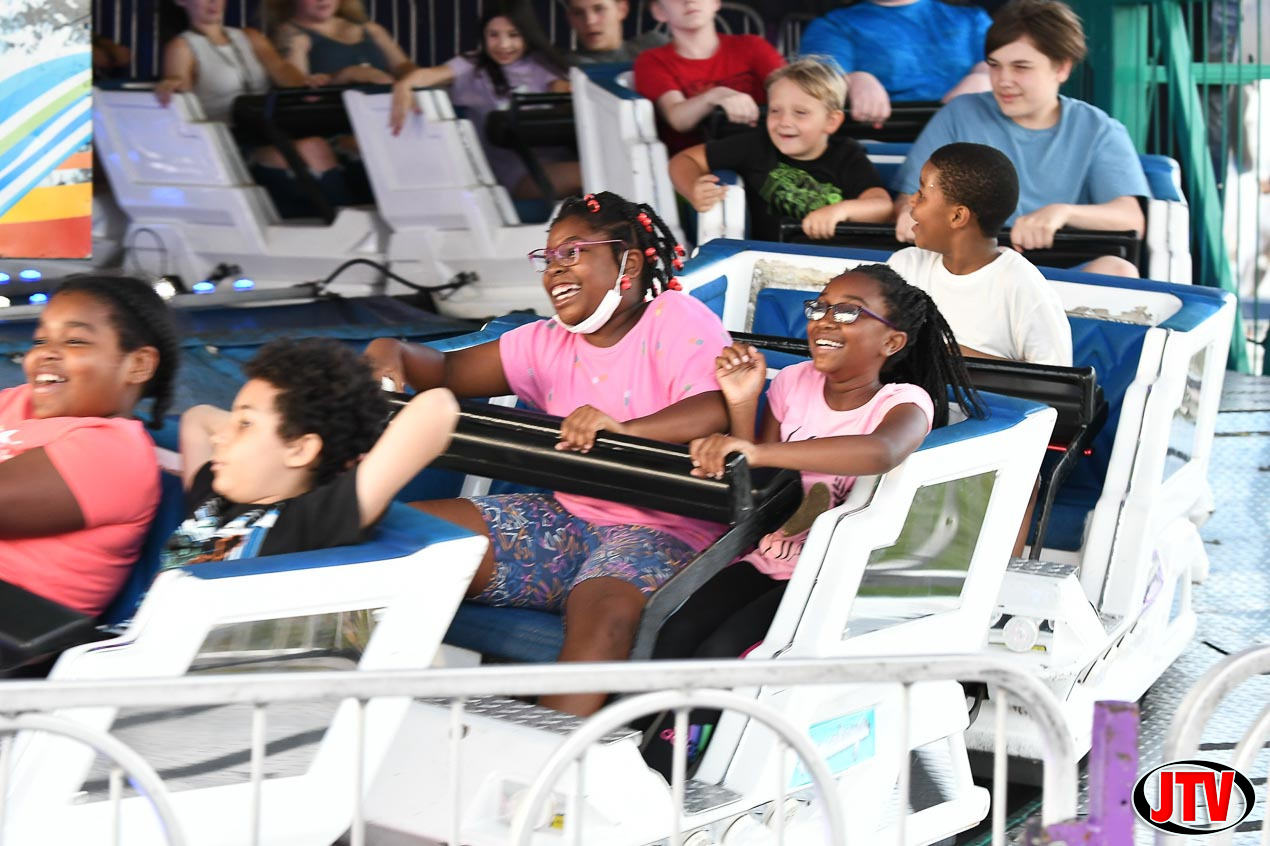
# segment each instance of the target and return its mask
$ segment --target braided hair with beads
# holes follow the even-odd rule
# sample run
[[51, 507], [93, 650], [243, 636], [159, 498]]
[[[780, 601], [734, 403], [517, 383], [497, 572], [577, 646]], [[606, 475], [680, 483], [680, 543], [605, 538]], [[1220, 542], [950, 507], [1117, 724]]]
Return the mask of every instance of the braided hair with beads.
[[622, 243], [611, 245], [616, 262], [626, 249], [638, 249], [644, 256], [643, 270], [639, 281], [647, 302], [666, 290], [680, 290], [680, 284], [673, 274], [683, 268], [685, 252], [666, 223], [648, 204], [631, 202], [610, 191], [569, 198], [564, 201], [551, 226], [568, 219], [583, 220], [596, 231]]
[[160, 356], [153, 374], [142, 390], [141, 398], [152, 398], [150, 420], [145, 424], [152, 429], [161, 428], [168, 409], [171, 405], [180, 353], [180, 341], [172, 313], [168, 305], [150, 284], [136, 277], [89, 274], [77, 274], [65, 278], [54, 294], [80, 292], [90, 295], [108, 307], [112, 326], [119, 335], [120, 348], [127, 353], [145, 346], [153, 346]]
[[931, 397], [934, 407], [934, 428], [945, 426], [948, 421], [950, 390], [957, 403], [969, 417], [981, 418], [986, 416], [986, 408], [971, 383], [960, 348], [953, 332], [931, 297], [923, 290], [908, 283], [890, 266], [882, 264], [865, 264], [851, 268], [845, 272], [864, 275], [876, 281], [886, 305], [886, 318], [909, 336], [906, 345], [889, 359], [880, 376], [883, 383], [910, 383], [922, 387]]

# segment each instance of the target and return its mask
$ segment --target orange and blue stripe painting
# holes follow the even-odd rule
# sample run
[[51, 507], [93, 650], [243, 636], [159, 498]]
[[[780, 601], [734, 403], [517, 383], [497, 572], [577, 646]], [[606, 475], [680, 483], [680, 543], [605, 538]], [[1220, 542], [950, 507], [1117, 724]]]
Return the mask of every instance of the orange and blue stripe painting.
[[91, 54], [86, 45], [47, 59], [10, 56], [0, 62], [0, 257], [45, 258], [87, 258], [91, 253], [92, 162], [91, 157]]

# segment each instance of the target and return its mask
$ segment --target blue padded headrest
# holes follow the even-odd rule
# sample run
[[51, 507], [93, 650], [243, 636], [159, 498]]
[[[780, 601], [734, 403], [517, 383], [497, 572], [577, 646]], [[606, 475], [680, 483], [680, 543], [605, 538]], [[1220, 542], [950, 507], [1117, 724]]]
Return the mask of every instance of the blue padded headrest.
[[1183, 201], [1180, 186], [1180, 168], [1177, 161], [1169, 157], [1156, 154], [1140, 154], [1140, 160], [1150, 188], [1152, 199], [1177, 202]]
[[621, 99], [642, 99], [640, 95], [632, 89], [619, 83], [617, 77], [633, 68], [633, 63], [617, 62], [619, 63], [598, 63], [585, 66], [583, 70], [589, 79], [593, 82]]

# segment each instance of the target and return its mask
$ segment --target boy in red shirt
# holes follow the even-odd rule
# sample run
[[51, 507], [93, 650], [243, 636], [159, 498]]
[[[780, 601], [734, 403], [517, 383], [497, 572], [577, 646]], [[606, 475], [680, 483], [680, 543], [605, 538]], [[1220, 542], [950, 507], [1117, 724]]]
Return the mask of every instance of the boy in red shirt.
[[716, 106], [723, 108], [730, 121], [753, 126], [757, 124], [759, 104], [766, 103], [764, 81], [771, 72], [785, 64], [784, 60], [764, 38], [752, 35], [720, 35], [715, 28], [714, 18], [720, 7], [720, 0], [653, 0], [650, 8], [654, 18], [667, 25], [672, 41], [668, 45], [644, 51], [636, 59], [634, 65], [635, 88], [639, 94], [654, 102], [659, 119], [659, 133], [671, 154], [701, 141], [697, 126]]

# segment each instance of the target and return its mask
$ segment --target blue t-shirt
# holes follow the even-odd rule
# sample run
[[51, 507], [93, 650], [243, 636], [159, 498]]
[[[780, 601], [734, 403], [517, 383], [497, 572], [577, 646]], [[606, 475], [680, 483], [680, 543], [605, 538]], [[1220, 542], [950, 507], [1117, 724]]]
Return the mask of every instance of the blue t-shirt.
[[907, 6], [887, 7], [865, 2], [832, 11], [809, 24], [802, 37], [800, 51], [802, 55], [825, 55], [833, 57], [845, 72], [866, 71], [876, 77], [894, 102], [939, 100], [984, 59], [984, 42], [991, 19], [981, 7], [951, 6], [936, 0], [918, 0]]
[[991, 92], [958, 96], [938, 111], [917, 138], [891, 184], [897, 193], [913, 194], [918, 189], [920, 170], [933, 151], [951, 142], [975, 142], [998, 148], [1010, 158], [1018, 173], [1020, 195], [1015, 214], [1007, 222], [1051, 203], [1102, 204], [1121, 196], [1150, 197], [1150, 191], [1140, 160], [1124, 125], [1089, 103], [1060, 95], [1060, 120], [1053, 126], [1042, 130], [1023, 128], [1001, 112]]

